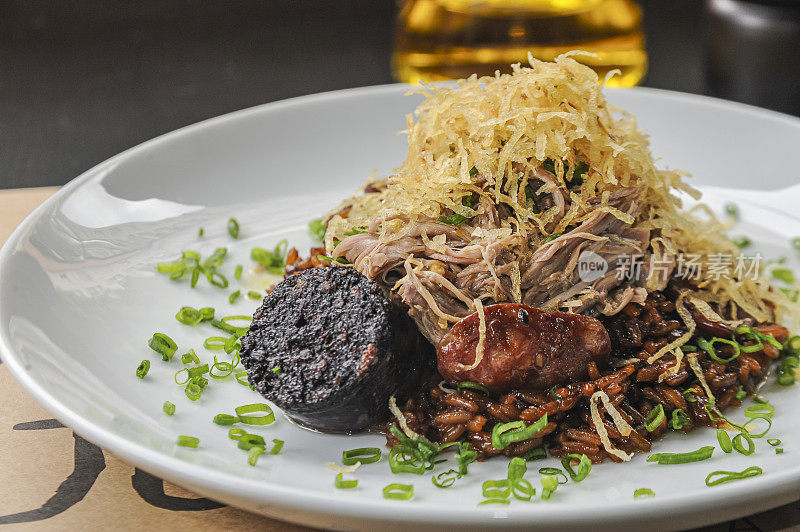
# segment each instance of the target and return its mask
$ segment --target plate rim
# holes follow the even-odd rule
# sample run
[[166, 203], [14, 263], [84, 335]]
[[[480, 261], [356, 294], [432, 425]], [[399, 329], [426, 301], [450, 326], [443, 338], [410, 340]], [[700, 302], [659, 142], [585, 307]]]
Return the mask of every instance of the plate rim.
[[[681, 517], [705, 524], [720, 521], [715, 518], [704, 520], [701, 514], [709, 510], [709, 505], [725, 500], [727, 506], [740, 509], [740, 515], [734, 510], [730, 517], [738, 517], [784, 504], [800, 497], [800, 465], [753, 479], [743, 488], [736, 484], [724, 485], [698, 495], [674, 495], [619, 505], [606, 503], [583, 506], [574, 514], [566, 514], [562, 505], [541, 505], [495, 509], [464, 507], [453, 509], [418, 505], [419, 512], [408, 512], [409, 506], [382, 500], [333, 498], [323, 492], [311, 492], [265, 480], [248, 479], [182, 460], [172, 455], [162, 454], [98, 425], [62, 404], [58, 398], [37, 382], [35, 375], [27, 370], [19, 359], [3, 327], [0, 331], [0, 357], [16, 380], [48, 411], [83, 437], [123, 459], [167, 480], [205, 494], [227, 495], [259, 505], [269, 504], [297, 510], [310, 510], [334, 516], [368, 520], [373, 519], [397, 523], [453, 524], [460, 523], [475, 526], [530, 526], [529, 517], [536, 516], [538, 526], [591, 526], [619, 524], [649, 518], [672, 519]], [[20, 241], [48, 210], [88, 182], [102, 177], [105, 169], [158, 145], [242, 118], [303, 105], [371, 95], [403, 93], [413, 86], [406, 84], [385, 84], [324, 92], [271, 102], [206, 119], [163, 134], [128, 149], [94, 166], [69, 182], [30, 213], [11, 234], [0, 251], [0, 272], [18, 247]], [[644, 87], [605, 90], [614, 92], [629, 92], [658, 100], [663, 98], [705, 105], [784, 122], [800, 129], [800, 117], [713, 97]], [[8, 312], [0, 297], [0, 321], [5, 322]], [[591, 519], [587, 521], [586, 511], [592, 511]], [[758, 492], [758, 499], [752, 499], [753, 490]], [[678, 508], [677, 516], [669, 512]]]

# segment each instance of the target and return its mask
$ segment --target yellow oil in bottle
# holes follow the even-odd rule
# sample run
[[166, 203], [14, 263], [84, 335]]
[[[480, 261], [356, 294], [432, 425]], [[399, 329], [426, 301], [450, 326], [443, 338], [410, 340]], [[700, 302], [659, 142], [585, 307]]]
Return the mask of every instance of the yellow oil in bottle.
[[641, 81], [647, 71], [647, 57], [641, 25], [641, 10], [633, 0], [402, 0], [392, 62], [393, 74], [398, 81], [413, 83], [419, 80], [432, 81], [466, 77], [472, 74], [491, 75], [497, 70], [508, 72], [512, 63], [526, 63], [528, 52], [538, 59], [553, 60], [557, 55], [572, 50], [592, 51], [600, 57], [578, 56], [574, 58], [594, 69], [601, 78], [615, 68], [622, 72], [607, 83], [611, 86], [635, 86]]

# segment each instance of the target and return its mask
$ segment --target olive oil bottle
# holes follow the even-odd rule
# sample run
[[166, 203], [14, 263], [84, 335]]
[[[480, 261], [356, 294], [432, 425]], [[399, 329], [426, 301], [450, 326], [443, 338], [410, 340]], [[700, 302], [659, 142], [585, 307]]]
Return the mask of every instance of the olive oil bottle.
[[575, 59], [591, 67], [602, 77], [615, 68], [622, 72], [609, 81], [610, 86], [634, 86], [641, 81], [647, 71], [647, 57], [641, 25], [641, 10], [633, 0], [400, 0], [401, 4], [392, 65], [395, 78], [401, 82], [432, 81], [466, 77], [472, 74], [491, 75], [497, 70], [507, 72], [511, 63], [526, 63], [528, 51], [537, 59], [552, 60], [559, 54], [572, 50], [594, 52], [599, 58], [577, 55]]

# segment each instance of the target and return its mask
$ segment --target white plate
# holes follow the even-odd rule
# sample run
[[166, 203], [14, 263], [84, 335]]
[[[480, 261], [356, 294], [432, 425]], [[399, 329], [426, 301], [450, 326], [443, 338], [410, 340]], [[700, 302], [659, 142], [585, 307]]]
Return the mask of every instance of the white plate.
[[[253, 431], [287, 441], [280, 456], [263, 455], [256, 468], [247, 465], [246, 456], [227, 436], [227, 428], [211, 424], [214, 415], [260, 398], [235, 382], [211, 382], [200, 401], [192, 404], [172, 381], [180, 357], [163, 364], [146, 345], [153, 332], [162, 331], [176, 339], [182, 353], [192, 346], [206, 361], [212, 358], [201, 343], [216, 330], [186, 327], [173, 318], [180, 306], [215, 306], [221, 314], [250, 314], [257, 304], [244, 298], [229, 306], [226, 292], [203, 283], [195, 290], [156, 274], [152, 266], [190, 248], [209, 254], [217, 245], [232, 248], [225, 270], [248, 261], [248, 250], [255, 245], [269, 247], [285, 236], [300, 249], [308, 249], [305, 225], [358, 187], [373, 169], [385, 176], [405, 156], [405, 138], [396, 134], [419, 100], [403, 96], [403, 86], [383, 86], [311, 96], [237, 112], [171, 133], [114, 157], [71, 182], [36, 211], [17, 229], [0, 253], [0, 319], [3, 360], [28, 391], [53, 414], [84, 437], [145, 470], [201, 494], [259, 513], [314, 526], [352, 529], [460, 526], [470, 527], [581, 528], [655, 527], [665, 529], [702, 525], [760, 511], [800, 498], [800, 424], [795, 423], [800, 388], [781, 390], [771, 385], [766, 393], [778, 410], [771, 435], [783, 439], [786, 453], [778, 456], [760, 439], [754, 457], [716, 453], [712, 460], [696, 464], [657, 467], [638, 455], [631, 463], [597, 465], [586, 481], [561, 487], [550, 501], [514, 502], [508, 507], [479, 507], [481, 481], [506, 476], [506, 459], [470, 465], [470, 475], [448, 490], [436, 489], [428, 476], [390, 475], [385, 460], [358, 470], [359, 488], [349, 491], [333, 489], [334, 474], [322, 464], [340, 459], [342, 449], [383, 444], [378, 435], [338, 436], [312, 433], [292, 425], [279, 415], [276, 424]], [[694, 172], [694, 183], [717, 189], [709, 200], [717, 206], [731, 197], [739, 202], [746, 231], [756, 236], [766, 254], [788, 252], [787, 238], [800, 234], [800, 222], [795, 214], [800, 197], [796, 159], [800, 138], [800, 119], [701, 97], [641, 89], [609, 92], [610, 100], [637, 114], [643, 127], [652, 133], [653, 151], [670, 165]], [[655, 446], [658, 451], [684, 451], [715, 443], [714, 431], [702, 430], [687, 436], [671, 435]], [[755, 464], [764, 467], [763, 476], [708, 489], [703, 482], [710, 470], [740, 470]], [[414, 483], [416, 496], [409, 502], [383, 500], [381, 487], [397, 481]], [[195, 450], [174, 446], [177, 434], [199, 436], [202, 444]], [[226, 234], [226, 222], [231, 215], [241, 222], [242, 238], [234, 243]], [[144, 357], [153, 361], [145, 380], [135, 378], [135, 368]], [[634, 489], [653, 488], [657, 498], [633, 501]], [[538, 486], [536, 468], [557, 463], [550, 459], [532, 464], [528, 477]], [[176, 403], [176, 414], [170, 418], [160, 411], [165, 399]]]

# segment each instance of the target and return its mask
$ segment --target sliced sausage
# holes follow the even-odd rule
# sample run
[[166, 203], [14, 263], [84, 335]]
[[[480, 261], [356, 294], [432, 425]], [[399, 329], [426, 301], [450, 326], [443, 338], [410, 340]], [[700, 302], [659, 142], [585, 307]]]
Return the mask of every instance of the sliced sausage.
[[467, 316], [453, 326], [440, 343], [437, 350], [438, 368], [443, 377], [451, 382], [468, 381], [477, 382], [498, 393], [519, 388], [548, 389], [553, 386], [586, 379], [590, 361], [600, 366], [606, 364], [610, 353], [610, 338], [604, 326], [596, 319], [580, 315], [560, 312], [545, 312], [524, 304], [504, 303], [485, 307], [486, 332], [483, 358], [474, 369], [465, 369], [474, 363], [478, 344], [480, 319], [477, 313]]
[[389, 416], [388, 403], [392, 395], [402, 398], [418, 388], [427, 356], [432, 355], [432, 347], [403, 310], [395, 306], [379, 286], [351, 267], [309, 268], [282, 281], [263, 301], [247, 333], [241, 340], [241, 360], [247, 371], [249, 381], [258, 392], [281, 408], [287, 416], [302, 425], [325, 431], [354, 432], [367, 428]]

